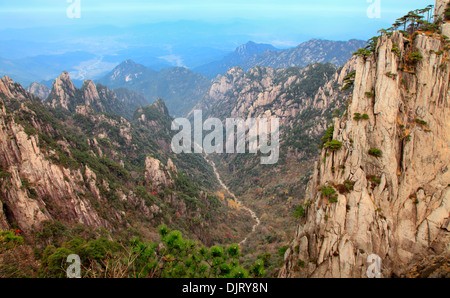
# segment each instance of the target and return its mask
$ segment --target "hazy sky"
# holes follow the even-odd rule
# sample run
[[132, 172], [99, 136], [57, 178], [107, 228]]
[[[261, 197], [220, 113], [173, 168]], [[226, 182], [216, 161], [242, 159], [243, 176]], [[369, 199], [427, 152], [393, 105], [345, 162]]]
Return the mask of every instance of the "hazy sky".
[[[360, 23], [365, 24], [370, 20], [374, 25], [391, 22], [396, 18], [410, 10], [424, 7], [429, 4], [434, 4], [434, 0], [306, 0], [164, 0], [79, 0], [81, 9], [81, 19], [68, 19], [66, 12], [67, 8], [76, 0], [0, 0], [0, 24], [2, 28], [19, 28], [40, 26], [69, 25], [94, 25], [107, 24], [124, 26], [165, 21], [188, 20], [199, 20], [213, 22], [231, 20], [237, 18], [255, 20], [279, 20], [283, 22], [288, 21], [306, 26], [320, 23], [333, 28], [351, 19], [354, 24]], [[381, 9], [381, 19], [369, 19], [366, 12], [371, 3], [379, 1]], [[296, 28], [285, 28], [290, 31]]]

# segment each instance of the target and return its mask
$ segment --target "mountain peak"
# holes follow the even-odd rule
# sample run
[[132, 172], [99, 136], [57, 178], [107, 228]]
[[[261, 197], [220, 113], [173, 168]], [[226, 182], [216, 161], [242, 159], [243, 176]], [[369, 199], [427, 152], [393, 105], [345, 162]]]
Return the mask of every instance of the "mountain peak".
[[75, 97], [76, 89], [72, 81], [68, 72], [64, 71], [53, 83], [53, 86], [48, 99], [51, 106], [55, 108], [55, 107], [60, 106], [65, 109], [69, 110], [70, 99]]
[[59, 77], [60, 80], [63, 81], [68, 81], [66, 82], [70, 81], [71, 82], [70, 74], [66, 71], [63, 71], [61, 75]]
[[160, 112], [166, 115], [169, 115], [169, 112], [165, 103], [161, 98], [157, 98], [155, 102], [152, 105], [157, 108]]
[[240, 65], [245, 72], [256, 66], [261, 66], [273, 68], [305, 67], [309, 64], [316, 63], [324, 63], [328, 62], [340, 67], [345, 64], [355, 51], [366, 46], [366, 42], [353, 39], [349, 41], [333, 41], [316, 39], [312, 39], [295, 47], [287, 49], [278, 49], [269, 44], [260, 44], [250, 41], [245, 44], [240, 46], [233, 52], [229, 54], [220, 60], [209, 63], [194, 69], [195, 72], [201, 73], [210, 78], [214, 78], [220, 74], [224, 74], [232, 67]]
[[269, 44], [262, 44], [256, 43], [252, 41], [250, 41], [245, 44], [242, 45], [237, 48], [236, 47], [235, 53], [241, 56], [248, 57], [260, 54], [268, 50], [277, 50], [276, 48]]
[[95, 84], [92, 80], [85, 80], [87, 81], [84, 81], [81, 91], [82, 90], [83, 97], [85, 101], [85, 105], [90, 105], [99, 100], [100, 98], [99, 94], [98, 93], [97, 88]]
[[37, 99], [35, 96], [27, 92], [20, 84], [15, 82], [9, 77], [5, 75], [4, 77], [0, 79], [0, 93], [9, 98], [15, 98], [19, 100], [29, 99], [33, 100]]
[[99, 82], [104, 83], [108, 82], [107, 84], [108, 86], [112, 85], [116, 85], [115, 83], [111, 84], [111, 82], [129, 82], [137, 79], [143, 76], [152, 75], [156, 72], [148, 68], [143, 65], [135, 63], [133, 60], [129, 59], [124, 61], [118, 65], [104, 78]]
[[127, 59], [129, 60], [126, 60], [119, 64], [117, 67], [133, 67], [140, 66], [142, 65], [138, 64], [131, 59]]
[[11, 79], [5, 75], [0, 81], [0, 93], [5, 95], [7, 97], [13, 97], [13, 96], [10, 89], [10, 83]]

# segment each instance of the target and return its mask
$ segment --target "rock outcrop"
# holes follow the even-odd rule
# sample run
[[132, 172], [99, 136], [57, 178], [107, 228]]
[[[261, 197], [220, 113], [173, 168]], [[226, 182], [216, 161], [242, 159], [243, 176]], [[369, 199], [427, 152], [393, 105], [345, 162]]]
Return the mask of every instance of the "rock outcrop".
[[[446, 46], [445, 40], [438, 34], [418, 32], [408, 39], [396, 30], [391, 37], [385, 35], [380, 38], [375, 54], [358, 60], [353, 94], [347, 117], [335, 119], [333, 139], [342, 142], [342, 149], [335, 151], [324, 149], [321, 154], [321, 162], [316, 163], [313, 177], [308, 186], [305, 201], [306, 216], [298, 227], [295, 237], [285, 255], [285, 262], [279, 277], [367, 277], [368, 257], [374, 253], [382, 259], [382, 277], [405, 276], [411, 266], [428, 257], [438, 256], [449, 259], [450, 253], [450, 122], [449, 66], [448, 53], [441, 54]], [[421, 58], [413, 62], [410, 58], [413, 53], [419, 53]], [[357, 113], [369, 116], [364, 118], [356, 117]]]
[[72, 100], [78, 97], [77, 90], [74, 85], [70, 77], [68, 72], [64, 71], [59, 77], [55, 79], [48, 101], [53, 108], [61, 107], [67, 110], [73, 110], [72, 104], [73, 106]]
[[[63, 163], [73, 158], [73, 149], [81, 143], [71, 143], [64, 134], [65, 124], [51, 118], [51, 114], [45, 112], [46, 102], [27, 92], [18, 84], [5, 76], [0, 82], [0, 156], [0, 229], [6, 230], [16, 226], [28, 234], [40, 229], [45, 222], [59, 221], [70, 224], [80, 223], [93, 228], [105, 228], [111, 230], [124, 223], [124, 211], [111, 206], [107, 199], [112, 195], [111, 185], [106, 181], [104, 176], [99, 177], [98, 161], [77, 169]], [[118, 115], [112, 118], [95, 112], [108, 104], [114, 105], [114, 100], [118, 100], [113, 92], [102, 86], [96, 87], [92, 81], [86, 81], [82, 89], [75, 88], [68, 74], [64, 72], [55, 82], [47, 105], [54, 107], [67, 108], [69, 111], [75, 107], [75, 111], [82, 121], [77, 123], [90, 123], [85, 127], [92, 131], [96, 124], [102, 124], [102, 129], [95, 138], [87, 141], [91, 147], [86, 153], [93, 162], [97, 156], [102, 159], [107, 153], [117, 160], [116, 170], [124, 167], [123, 161], [119, 160], [117, 152], [100, 146], [98, 140], [109, 136], [111, 127], [115, 129], [117, 142], [131, 148], [132, 130], [131, 123]], [[148, 207], [142, 198], [130, 191], [117, 190], [113, 195], [134, 208], [150, 219], [160, 211], [157, 206]], [[108, 141], [108, 148], [117, 143]], [[111, 207], [106, 212], [100, 206]], [[59, 140], [55, 141], [52, 136]]]
[[152, 157], [148, 156], [145, 162], [145, 178], [153, 185], [157, 187], [164, 186], [166, 187], [171, 186], [175, 183], [170, 172], [176, 173], [176, 169], [173, 163], [169, 158], [170, 162], [168, 166], [164, 166], [159, 160]]
[[[208, 245], [230, 241], [222, 235], [236, 233], [240, 236], [245, 233], [247, 219], [231, 211], [226, 203], [211, 195], [215, 181], [211, 170], [201, 156], [187, 156], [171, 154], [168, 148], [173, 133], [170, 129], [171, 118], [163, 101], [158, 99], [154, 104], [139, 108], [131, 121], [111, 112], [118, 102], [126, 106], [129, 98], [122, 101], [107, 87], [87, 81], [81, 89], [73, 88], [68, 74], [64, 73], [55, 83], [49, 101], [43, 101], [6, 77], [0, 81], [0, 230], [20, 229], [29, 243], [42, 240], [37, 236], [57, 226], [78, 233], [85, 229], [97, 235], [106, 231], [118, 236], [137, 228], [136, 233], [152, 237], [162, 222], [181, 228], [188, 234]], [[224, 222], [242, 222], [234, 227], [224, 226]], [[121, 90], [121, 94], [131, 94], [125, 90]]]
[[63, 72], [53, 83], [53, 87], [46, 101], [54, 108], [61, 108], [73, 112], [77, 112], [77, 107], [81, 106], [85, 106], [89, 107], [98, 113], [107, 113], [116, 114], [131, 120], [136, 109], [141, 105], [145, 105], [147, 101], [141, 94], [122, 88], [115, 90], [111, 90], [107, 87], [100, 84], [96, 85], [93, 81], [89, 80], [84, 81], [83, 86], [79, 89], [75, 87], [67, 72]]
[[37, 100], [39, 99], [35, 96], [26, 92], [20, 84], [16, 83], [10, 78], [8, 76], [4, 76], [0, 81], [0, 94], [1, 94], [6, 98], [15, 98], [19, 100], [23, 100], [27, 99], [32, 100]]
[[446, 9], [448, 4], [448, 0], [436, 0], [435, 9], [435, 15], [439, 16], [443, 16], [444, 14], [445, 9]]
[[26, 232], [41, 228], [43, 222], [56, 219], [48, 210], [59, 210], [64, 212], [59, 214], [58, 219], [73, 222], [78, 222], [95, 227], [109, 227], [108, 222], [100, 217], [92, 207], [91, 202], [83, 197], [84, 190], [80, 183], [84, 182], [80, 171], [73, 171], [52, 163], [46, 155], [40, 149], [38, 136], [27, 134], [23, 126], [15, 121], [6, 111], [4, 104], [0, 110], [0, 162], [2, 166], [2, 187], [0, 196], [3, 206], [3, 212], [0, 212], [0, 225], [15, 223]]
[[[343, 104], [343, 93], [339, 91], [342, 86], [344, 77], [353, 70], [356, 61], [352, 58], [343, 68], [338, 68], [330, 64], [314, 64], [305, 68], [275, 69], [264, 67], [255, 67], [247, 72], [243, 71], [241, 67], [233, 67], [224, 75], [213, 80], [211, 88], [203, 100], [193, 110], [203, 110], [206, 117], [210, 115], [222, 119], [230, 117], [256, 118], [270, 116], [279, 118], [281, 124], [292, 127], [297, 117], [307, 110], [317, 110], [322, 115], [327, 110], [333, 107], [337, 108]], [[317, 126], [323, 130], [323, 126], [327, 123], [327, 118]]]

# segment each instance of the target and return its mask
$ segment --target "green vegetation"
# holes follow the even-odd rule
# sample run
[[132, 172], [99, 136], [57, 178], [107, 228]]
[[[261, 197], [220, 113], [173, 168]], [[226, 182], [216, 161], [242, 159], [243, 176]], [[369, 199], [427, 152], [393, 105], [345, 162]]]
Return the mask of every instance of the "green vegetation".
[[343, 143], [339, 141], [335, 140], [333, 140], [326, 143], [325, 143], [324, 147], [332, 151], [337, 151], [341, 149], [343, 145]]
[[321, 193], [323, 197], [329, 200], [329, 202], [334, 203], [336, 203], [338, 200], [338, 196], [336, 190], [331, 186], [322, 186], [320, 190]]
[[352, 55], [356, 55], [361, 57], [366, 58], [373, 54], [373, 52], [367, 49], [357, 49], [359, 50]]
[[1, 180], [5, 179], [10, 178], [12, 177], [11, 173], [10, 173], [5, 169], [4, 169], [3, 165], [0, 164], [0, 178]]
[[394, 43], [391, 51], [398, 57], [400, 58], [401, 56], [401, 52], [399, 48], [398, 44], [396, 44]]
[[399, 74], [393, 73], [390, 71], [388, 73], [387, 71], [385, 75], [392, 79], [396, 79], [398, 75]]
[[305, 268], [305, 262], [303, 260], [299, 259], [297, 262], [297, 266], [301, 268]]
[[427, 122], [423, 120], [419, 119], [416, 119], [416, 123], [424, 126], [427, 125]]
[[356, 113], [355, 112], [354, 117], [353, 119], [357, 121], [364, 120], [368, 120], [370, 119], [368, 114], [365, 114], [361, 115], [361, 113]]
[[448, 21], [450, 20], [450, 5], [446, 5], [448, 6], [445, 8], [444, 14], [444, 18], [447, 22]]
[[[0, 253], [4, 253], [6, 251], [11, 250], [18, 246], [22, 245], [24, 243], [24, 239], [20, 236], [16, 235], [13, 231], [0, 231]], [[0, 267], [1, 269], [1, 265], [0, 263]]]
[[379, 185], [381, 182], [381, 177], [379, 176], [372, 175], [368, 175], [366, 178], [375, 185]]
[[382, 151], [378, 149], [374, 148], [373, 148], [371, 149], [370, 149], [368, 153], [369, 153], [369, 155], [376, 157], [381, 157], [382, 155]]
[[293, 89], [302, 92], [309, 97], [314, 96], [319, 88], [323, 86], [328, 79], [336, 72], [336, 68], [334, 65], [327, 63], [323, 64], [315, 64], [311, 67], [307, 69], [306, 73], [304, 75], [305, 79], [301, 80], [297, 85], [293, 86]]
[[183, 238], [180, 231], [172, 231], [164, 225], [159, 227], [160, 242], [144, 242], [136, 238], [130, 240], [126, 243], [121, 243], [103, 238], [94, 239], [89, 241], [79, 237], [65, 242], [59, 247], [52, 245], [48, 246], [43, 250], [39, 277], [66, 277], [66, 269], [69, 265], [66, 260], [70, 254], [76, 254], [80, 256], [82, 264], [82, 277], [137, 278], [149, 277], [154, 278], [214, 278], [218, 277], [233, 278], [264, 277], [265, 273], [263, 260], [259, 259], [248, 269], [241, 266], [239, 260], [241, 252], [239, 245], [235, 244], [224, 247], [220, 246], [214, 246], [209, 249], [194, 241]]
[[353, 87], [355, 78], [356, 76], [356, 71], [354, 71], [350, 73], [343, 79], [344, 85], [344, 87], [340, 90], [344, 91], [349, 89]]
[[417, 52], [415, 52], [408, 54], [406, 57], [406, 62], [409, 64], [415, 64], [419, 62], [423, 59], [423, 56], [421, 54]]
[[284, 256], [286, 252], [289, 247], [288, 246], [285, 246], [281, 247], [278, 251], [278, 253], [280, 257], [284, 258]]
[[373, 37], [367, 41], [368, 45], [363, 49], [360, 49], [356, 52], [352, 54], [355, 55], [365, 58], [363, 59], [365, 59], [372, 55], [376, 50], [378, 43], [379, 38], [380, 37], [376, 36], [374, 37]]
[[329, 126], [331, 127], [328, 127], [324, 134], [324, 135], [321, 139], [321, 146], [323, 146], [333, 138], [334, 130], [334, 126]]
[[355, 183], [355, 182], [347, 180], [345, 180], [343, 184], [340, 184], [336, 186], [336, 188], [340, 194], [345, 194], [351, 192], [353, 190]]
[[305, 215], [305, 210], [303, 206], [301, 205], [299, 205], [296, 209], [296, 210], [293, 215], [296, 218], [303, 218]]

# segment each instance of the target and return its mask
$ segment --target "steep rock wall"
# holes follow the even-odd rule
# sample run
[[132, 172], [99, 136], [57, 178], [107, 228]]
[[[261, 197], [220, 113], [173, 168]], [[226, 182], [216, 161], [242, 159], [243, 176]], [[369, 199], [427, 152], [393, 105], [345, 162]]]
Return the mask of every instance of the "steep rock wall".
[[[404, 38], [401, 33], [395, 31], [392, 37], [382, 36], [375, 54], [366, 59], [360, 57], [356, 69], [355, 87], [347, 117], [335, 120], [334, 138], [344, 144], [337, 152], [323, 150], [306, 194], [306, 217], [299, 226], [296, 236], [285, 255], [285, 263], [280, 272], [280, 277], [366, 277], [369, 255], [376, 254], [382, 259], [382, 276], [402, 276], [411, 265], [430, 255], [450, 255], [450, 153], [449, 62], [446, 54], [438, 55], [445, 45], [439, 37], [421, 33], [410, 39]], [[332, 203], [319, 191], [323, 185], [339, 190], [336, 204]], [[418, 52], [424, 57], [414, 65], [406, 65], [407, 56], [414, 52]], [[366, 114], [370, 117], [366, 120], [353, 120], [354, 113]], [[369, 154], [370, 149], [380, 149], [382, 156], [376, 157]]]

